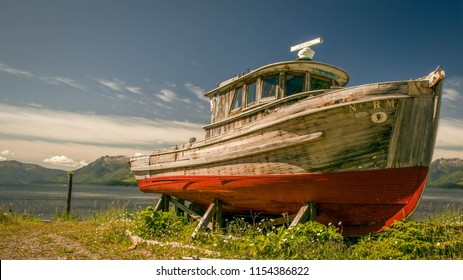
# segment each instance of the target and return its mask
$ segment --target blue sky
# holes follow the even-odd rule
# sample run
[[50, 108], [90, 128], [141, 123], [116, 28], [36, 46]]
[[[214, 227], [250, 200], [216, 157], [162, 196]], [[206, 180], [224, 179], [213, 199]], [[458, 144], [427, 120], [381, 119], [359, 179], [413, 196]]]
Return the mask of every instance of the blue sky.
[[315, 60], [335, 65], [348, 71], [351, 79], [349, 85], [395, 80], [404, 80], [424, 76], [441, 64], [447, 74], [435, 157], [463, 157], [463, 1], [241, 1], [162, 1], [82, 0], [78, 1], [56, 0], [0, 0], [0, 160], [16, 160], [71, 170], [105, 155], [131, 155], [185, 142], [192, 137], [203, 138], [202, 125], [209, 123], [209, 103], [203, 94], [237, 73], [275, 62], [295, 59], [297, 55], [288, 51], [290, 46], [321, 36], [325, 43], [315, 47]]

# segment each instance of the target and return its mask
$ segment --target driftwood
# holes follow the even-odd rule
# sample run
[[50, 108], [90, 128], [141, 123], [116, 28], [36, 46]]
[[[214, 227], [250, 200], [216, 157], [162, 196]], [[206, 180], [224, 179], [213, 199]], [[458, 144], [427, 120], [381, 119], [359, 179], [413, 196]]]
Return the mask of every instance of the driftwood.
[[[134, 249], [140, 244], [145, 244], [150, 245], [161, 246], [159, 247], [168, 246], [177, 248], [198, 250], [200, 249], [196, 247], [191, 245], [179, 243], [180, 242], [162, 242], [154, 240], [146, 240], [141, 238], [141, 237], [134, 235], [131, 231], [127, 230], [126, 229], [126, 234], [131, 240], [133, 244], [129, 249], [133, 250]], [[218, 253], [207, 249], [202, 252], [208, 255], [217, 255]]]

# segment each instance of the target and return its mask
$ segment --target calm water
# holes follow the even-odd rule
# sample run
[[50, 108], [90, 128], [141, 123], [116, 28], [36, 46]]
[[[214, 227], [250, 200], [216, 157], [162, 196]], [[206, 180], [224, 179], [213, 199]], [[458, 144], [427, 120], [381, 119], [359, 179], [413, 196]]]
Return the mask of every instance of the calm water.
[[463, 189], [454, 189], [432, 188], [425, 188], [423, 195], [421, 199], [417, 208], [412, 215], [412, 219], [419, 220], [434, 214], [456, 209], [463, 210]]
[[[149, 205], [153, 205], [158, 198], [156, 194], [147, 194], [140, 191], [134, 186], [112, 186], [90, 185], [74, 185], [72, 194], [71, 211], [72, 213], [81, 217], [89, 217], [92, 213], [109, 208], [112, 206], [123, 206], [130, 210], [137, 210], [146, 208]], [[10, 209], [16, 213], [22, 213], [26, 211], [37, 217], [48, 219], [52, 218], [55, 214], [66, 210], [67, 185], [0, 185], [0, 209], [4, 211]], [[456, 208], [463, 209], [463, 190], [457, 189], [426, 188], [419, 205], [412, 217], [418, 220], [433, 214]]]
[[[107, 209], [113, 206], [124, 207], [130, 210], [144, 209], [149, 205], [153, 205], [159, 196], [152, 194], [148, 194], [141, 192], [136, 186], [115, 186], [93, 185], [77, 185], [73, 185], [71, 200], [71, 213], [81, 217], [88, 217], [93, 213], [102, 210]], [[45, 219], [50, 219], [57, 213], [66, 211], [67, 189], [67, 185], [52, 185], [48, 184], [40, 185], [0, 185], [0, 209], [5, 210], [10, 209], [16, 213], [22, 213], [26, 211], [37, 217]]]

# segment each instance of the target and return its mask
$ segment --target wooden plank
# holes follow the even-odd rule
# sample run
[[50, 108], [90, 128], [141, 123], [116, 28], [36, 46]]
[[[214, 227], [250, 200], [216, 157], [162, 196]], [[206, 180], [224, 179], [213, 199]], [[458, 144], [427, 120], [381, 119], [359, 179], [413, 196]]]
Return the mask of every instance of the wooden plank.
[[163, 198], [164, 200], [164, 195], [161, 195], [161, 196], [157, 202], [154, 208], [155, 211], [161, 211], [163, 208], [164, 203]]
[[309, 220], [315, 220], [316, 218], [316, 207], [315, 203], [311, 202], [306, 202], [300, 209], [298, 213], [292, 222], [289, 228], [290, 229], [294, 227], [299, 223], [303, 223]]
[[267, 153], [272, 151], [299, 145], [316, 140], [321, 139], [325, 133], [321, 132], [316, 132], [310, 134], [298, 136], [277, 142], [273, 142], [241, 150], [241, 151], [229, 154], [215, 155], [214, 157], [193, 159], [186, 161], [175, 161], [163, 163], [152, 165], [145, 167], [135, 168], [131, 169], [134, 171], [145, 170], [154, 170], [158, 171], [168, 169], [181, 168], [186, 166], [191, 167], [201, 165], [217, 163], [225, 161], [229, 161], [242, 158], [247, 157], [254, 155]]
[[217, 208], [215, 203], [211, 203], [213, 204], [210, 204], [206, 212], [202, 218], [190, 237], [190, 239], [194, 239], [199, 231], [203, 228], [206, 227], [212, 218], [215, 213]]
[[[281, 140], [286, 141], [292, 136], [298, 137], [302, 136], [304, 130], [307, 134], [314, 133], [313, 128], [315, 127], [324, 132], [325, 135], [332, 134], [322, 138], [324, 142], [309, 148], [297, 145], [297, 149], [306, 151], [309, 155], [314, 155], [320, 158], [317, 162], [305, 160], [300, 163], [306, 166], [296, 165], [309, 172], [324, 170], [328, 166], [328, 172], [332, 169], [339, 170], [339, 166], [329, 167], [335, 162], [342, 162], [346, 166], [345, 170], [362, 168], [383, 166], [387, 156], [386, 152], [389, 142], [387, 138], [391, 123], [394, 118], [395, 106], [387, 106], [388, 102], [395, 99], [387, 99], [383, 97], [363, 104], [357, 103], [331, 110], [327, 112], [321, 111], [316, 114], [304, 117], [303, 121], [299, 119], [289, 120], [278, 127], [270, 127], [265, 129], [259, 134], [248, 134], [247, 130], [239, 141], [245, 147], [251, 142], [270, 149], [277, 148], [271, 143], [277, 143]], [[156, 169], [156, 173], [164, 173], [166, 169], [158, 169], [161, 167], [169, 169], [168, 167], [179, 168], [183, 166], [197, 164], [197, 168], [203, 165], [211, 165], [215, 162], [200, 159], [214, 158], [212, 151], [218, 151], [219, 142], [214, 140], [216, 147], [209, 146], [207, 150], [197, 146], [194, 150], [182, 153], [182, 160], [168, 164], [154, 165], [140, 169]], [[388, 120], [380, 125], [372, 123], [368, 114], [378, 110], [388, 114]], [[238, 141], [232, 141], [221, 147], [233, 151], [242, 151], [238, 145]], [[280, 162], [290, 157], [283, 155], [275, 155], [279, 158], [264, 157], [266, 162]], [[350, 112], [348, 107], [356, 105], [359, 112]], [[252, 162], [263, 163], [256, 158], [261, 155], [255, 154]], [[284, 131], [283, 135], [273, 135], [274, 131]], [[364, 117], [353, 116], [360, 112], [364, 113]], [[352, 146], [362, 147], [367, 146], [371, 150], [366, 150]], [[381, 109], [377, 109], [373, 104], [381, 104]], [[139, 168], [131, 168], [135, 172], [140, 172]], [[216, 173], [208, 166], [210, 173]], [[351, 167], [347, 167], [347, 163], [352, 163]], [[325, 141], [329, 141], [332, 145], [328, 145]], [[259, 167], [258, 170], [268, 170]], [[294, 172], [289, 170], [282, 173]], [[313, 145], [309, 141], [306, 145]], [[243, 161], [248, 158], [238, 159]], [[358, 139], [352, 141], [352, 137]], [[308, 155], [300, 155], [306, 158]], [[354, 156], [357, 162], [353, 161]], [[230, 158], [226, 160], [235, 160]]]
[[284, 224], [288, 224], [297, 216], [293, 214], [294, 215], [286, 215], [282, 217], [269, 220], [266, 220], [259, 223], [259, 224], [261, 227], [265, 227], [278, 226]]
[[194, 219], [199, 221], [202, 218], [201, 215], [198, 214], [187, 207], [186, 206], [175, 199], [171, 197], [170, 200], [170, 202], [174, 204], [177, 207], [188, 214], [189, 215]]

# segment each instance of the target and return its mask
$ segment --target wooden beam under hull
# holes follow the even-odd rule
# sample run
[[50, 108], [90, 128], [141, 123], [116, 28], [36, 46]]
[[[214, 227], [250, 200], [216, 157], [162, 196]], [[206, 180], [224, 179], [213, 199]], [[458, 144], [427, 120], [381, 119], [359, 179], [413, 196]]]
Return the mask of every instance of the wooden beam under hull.
[[281, 175], [237, 176], [162, 176], [139, 180], [138, 185], [142, 192], [166, 194], [198, 204], [206, 208], [213, 199], [220, 199], [223, 203], [223, 212], [231, 214], [256, 214], [280, 216], [284, 214], [296, 214], [306, 201], [314, 202], [317, 206], [317, 221], [326, 224], [340, 225], [345, 236], [354, 236], [367, 234], [380, 231], [385, 226], [391, 226], [394, 220], [400, 220], [410, 215], [417, 204], [424, 188], [428, 172], [428, 167], [406, 167], [374, 170], [325, 173]]

